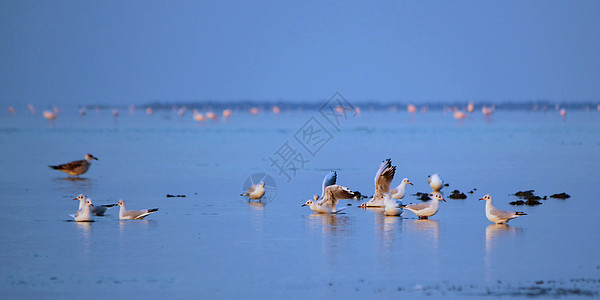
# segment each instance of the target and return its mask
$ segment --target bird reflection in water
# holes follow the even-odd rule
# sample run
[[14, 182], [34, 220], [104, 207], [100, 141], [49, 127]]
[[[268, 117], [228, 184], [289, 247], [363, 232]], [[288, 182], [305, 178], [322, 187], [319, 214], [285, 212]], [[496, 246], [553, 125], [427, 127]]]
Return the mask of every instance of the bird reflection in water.
[[383, 213], [377, 213], [375, 216], [376, 227], [375, 225], [376, 235], [381, 242], [380, 248], [382, 249], [379, 253], [386, 254], [382, 257], [383, 261], [389, 261], [396, 258], [387, 254], [393, 254], [396, 237], [402, 233], [402, 218], [399, 216], [387, 216]]
[[493, 265], [493, 254], [494, 248], [496, 248], [500, 245], [505, 245], [508, 243], [514, 243], [516, 237], [523, 229], [516, 227], [512, 227], [506, 224], [491, 224], [486, 228], [485, 235], [485, 247], [486, 251], [485, 256], [485, 262], [486, 276], [488, 283], [493, 281], [492, 273]]
[[439, 247], [439, 240], [440, 236], [439, 229], [439, 224], [437, 220], [427, 219], [419, 219], [417, 220], [405, 220], [403, 224], [406, 228], [408, 232], [417, 233], [420, 238], [424, 238], [425, 241], [431, 242], [431, 246], [436, 252]]
[[77, 228], [81, 231], [83, 239], [83, 253], [87, 255], [89, 254], [91, 245], [91, 227], [92, 222], [75, 222]]
[[330, 264], [335, 267], [339, 264], [343, 264], [347, 262], [337, 260], [338, 255], [342, 249], [348, 249], [351, 238], [351, 234], [353, 227], [353, 219], [350, 217], [338, 214], [321, 214], [316, 213], [309, 215], [307, 219], [309, 227], [321, 230], [322, 236], [322, 244], [323, 252], [326, 257], [326, 261]]

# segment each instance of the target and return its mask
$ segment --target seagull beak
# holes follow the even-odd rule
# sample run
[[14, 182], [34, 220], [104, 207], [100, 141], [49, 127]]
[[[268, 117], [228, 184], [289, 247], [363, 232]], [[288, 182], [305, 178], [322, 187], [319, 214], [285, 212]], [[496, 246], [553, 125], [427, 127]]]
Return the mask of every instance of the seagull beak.
[[306, 204], [302, 204], [301, 208], [302, 207], [307, 206]]
[[91, 203], [90, 206], [94, 207], [93, 203], [92, 205]]
[[71, 200], [78, 200], [78, 198], [74, 198]]
[[447, 202], [444, 198], [441, 198], [442, 201]]
[[479, 198], [481, 199], [477, 199], [480, 200], [484, 200], [484, 198]]
[[407, 183], [411, 185], [414, 186], [413, 183], [409, 182]]

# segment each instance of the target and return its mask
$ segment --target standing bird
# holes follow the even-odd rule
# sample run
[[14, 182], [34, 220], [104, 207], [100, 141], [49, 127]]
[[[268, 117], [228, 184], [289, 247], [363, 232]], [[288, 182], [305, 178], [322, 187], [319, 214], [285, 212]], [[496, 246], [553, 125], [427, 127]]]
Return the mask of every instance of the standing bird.
[[91, 211], [90, 207], [94, 207], [91, 201], [92, 200], [88, 198], [84, 203], [82, 207], [80, 207], [76, 213], [71, 215], [70, 216], [74, 218], [76, 222], [89, 222], [93, 221], [91, 217]]
[[427, 219], [437, 213], [439, 209], [439, 200], [446, 201], [439, 192], [428, 195], [433, 200], [427, 202], [415, 204], [410, 204], [403, 207], [409, 210], [416, 214], [419, 219]]
[[[108, 205], [92, 206], [91, 210], [93, 215], [98, 216], [104, 216], [105, 213], [108, 208], [116, 206], [118, 204], [106, 204]], [[91, 201], [91, 199], [86, 197], [84, 194], [79, 194], [78, 197], [72, 199], [74, 200], [78, 200], [80, 201], [79, 208], [80, 210], [84, 205], [87, 199]]]
[[400, 184], [400, 185], [390, 191], [391, 198], [394, 199], [402, 200], [405, 195], [406, 187], [407, 184], [413, 185], [409, 180], [408, 178], [404, 178]]
[[301, 206], [308, 206], [313, 211], [317, 213], [321, 213], [332, 214], [338, 213], [344, 209], [345, 207], [339, 210], [336, 209], [336, 206], [339, 200], [344, 199], [350, 199], [354, 197], [355, 193], [351, 191], [346, 187], [341, 186], [333, 184], [326, 187], [320, 201], [318, 195], [314, 195], [313, 200], [309, 200]]
[[62, 171], [66, 173], [70, 176], [78, 176], [86, 172], [89, 168], [91, 164], [91, 159], [99, 160], [91, 154], [86, 154], [84, 160], [73, 161], [68, 163], [54, 166], [48, 166], [51, 168], [57, 170]]
[[440, 191], [443, 187], [443, 181], [440, 176], [436, 173], [432, 175], [429, 175], [428, 178], [428, 182], [433, 191]]
[[372, 199], [364, 203], [362, 203], [360, 207], [384, 207], [384, 194], [390, 192], [390, 188], [395, 172], [395, 166], [391, 166], [391, 159], [387, 159], [382, 162], [378, 170], [374, 179], [375, 183], [375, 193]]
[[140, 220], [144, 218], [153, 212], [158, 211], [158, 208], [149, 209], [137, 210], [126, 210], [125, 205], [123, 200], [118, 200], [120, 201], [116, 204], [120, 206], [120, 210], [119, 214], [120, 220]]
[[264, 196], [265, 192], [265, 187], [264, 182], [260, 182], [259, 184], [251, 185], [248, 190], [244, 193], [239, 196], [248, 196], [250, 201], [250, 199], [256, 200], [257, 199], [260, 201], [263, 196]]
[[478, 200], [485, 200], [486, 202], [485, 211], [486, 209], [486, 217], [492, 222], [496, 224], [506, 224], [510, 220], [515, 218], [521, 215], [526, 215], [526, 213], [521, 212], [505, 211], [494, 207], [492, 203], [492, 197], [488, 194]]

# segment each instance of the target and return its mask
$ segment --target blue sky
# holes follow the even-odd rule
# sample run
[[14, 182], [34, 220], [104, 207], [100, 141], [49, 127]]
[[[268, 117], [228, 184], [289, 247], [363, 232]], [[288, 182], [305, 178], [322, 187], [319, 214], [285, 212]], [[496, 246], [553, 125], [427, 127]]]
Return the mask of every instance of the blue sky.
[[362, 100], [426, 102], [435, 101], [527, 101], [541, 99], [560, 102], [597, 101], [600, 93], [600, 1], [350, 1], [344, 2], [310, 1], [10, 1], [0, 1], [0, 103], [11, 105], [26, 103], [49, 104], [141, 104], [154, 101], [231, 100], [297, 100], [319, 101], [339, 90], [347, 99]]

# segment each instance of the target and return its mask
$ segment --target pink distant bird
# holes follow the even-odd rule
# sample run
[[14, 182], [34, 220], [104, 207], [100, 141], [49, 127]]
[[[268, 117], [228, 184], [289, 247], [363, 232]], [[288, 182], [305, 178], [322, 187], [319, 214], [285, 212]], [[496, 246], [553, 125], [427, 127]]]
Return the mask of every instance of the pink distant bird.
[[454, 111], [453, 116], [455, 119], [460, 120], [466, 118], [466, 114], [458, 109]]
[[272, 109], [273, 113], [278, 114], [280, 113], [280, 109], [279, 107], [275, 105], [275, 106], [272, 107]]
[[57, 118], [57, 114], [50, 111], [44, 111], [43, 113], [43, 117], [50, 120], [55, 120]]
[[116, 117], [114, 118], [118, 117], [119, 113], [118, 109], [114, 109], [112, 112], [113, 117]]
[[417, 110], [417, 107], [416, 106], [412, 104], [408, 104], [407, 107], [407, 111], [412, 114], [413, 112], [414, 114]]
[[32, 104], [28, 104], [28, 108], [31, 114], [35, 114], [36, 113], [36, 109], [35, 108]]
[[250, 109], [250, 113], [254, 114], [255, 115], [259, 113], [259, 112], [258, 108], [254, 107]]
[[194, 109], [193, 112], [193, 119], [198, 122], [204, 122], [206, 119], [203, 114], [198, 112], [198, 111]]
[[211, 111], [207, 112], [206, 113], [206, 117], [209, 119], [214, 120], [218, 120], [218, 116], [213, 112]]
[[84, 107], [80, 109], [80, 115], [84, 116], [85, 114], [86, 116], [86, 108]]
[[492, 114], [493, 113], [493, 109], [491, 108], [485, 107], [487, 106], [482, 106], [482, 113], [486, 116], [488, 116]]
[[14, 108], [10, 106], [8, 108], [9, 113], [14, 114]]
[[473, 102], [469, 102], [467, 107], [467, 111], [470, 113], [473, 113], [474, 109], [474, 104]]
[[354, 109], [355, 113], [355, 115], [360, 115], [361, 111], [362, 110], [358, 107], [355, 107], [355, 111]]
[[150, 107], [149, 106], [146, 110], [146, 113], [149, 115], [153, 114], [153, 109]]
[[225, 109], [223, 112], [223, 118], [229, 118], [232, 114], [232, 110], [230, 109]]
[[566, 110], [567, 109], [564, 108], [560, 109], [560, 114], [563, 119], [566, 115]]

